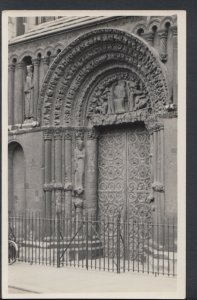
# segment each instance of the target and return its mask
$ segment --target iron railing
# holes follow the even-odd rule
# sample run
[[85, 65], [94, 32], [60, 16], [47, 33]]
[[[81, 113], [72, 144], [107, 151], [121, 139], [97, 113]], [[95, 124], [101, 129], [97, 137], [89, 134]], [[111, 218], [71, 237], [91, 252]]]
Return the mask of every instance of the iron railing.
[[17, 243], [19, 248], [18, 257], [18, 261], [34, 264], [52, 265], [57, 267], [68, 266], [90, 269], [96, 269], [120, 273], [130, 271], [147, 273], [157, 275], [161, 275], [176, 276], [177, 249], [176, 243], [177, 237], [177, 229], [176, 224], [168, 222], [164, 224], [133, 220], [126, 221], [119, 216], [99, 218], [93, 217], [87, 214], [83, 215], [76, 215], [72, 218], [59, 214], [53, 218], [45, 218], [37, 213], [24, 213], [9, 216], [9, 237]]

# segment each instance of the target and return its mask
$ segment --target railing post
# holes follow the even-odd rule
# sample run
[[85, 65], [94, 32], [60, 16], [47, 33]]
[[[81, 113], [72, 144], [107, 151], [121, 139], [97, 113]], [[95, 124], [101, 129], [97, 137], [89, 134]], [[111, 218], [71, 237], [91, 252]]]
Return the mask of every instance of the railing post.
[[120, 273], [120, 214], [118, 214], [117, 219], [117, 273]]
[[60, 214], [58, 211], [57, 216], [57, 266], [59, 269], [60, 265]]
[[86, 268], [88, 271], [88, 214], [86, 211]]

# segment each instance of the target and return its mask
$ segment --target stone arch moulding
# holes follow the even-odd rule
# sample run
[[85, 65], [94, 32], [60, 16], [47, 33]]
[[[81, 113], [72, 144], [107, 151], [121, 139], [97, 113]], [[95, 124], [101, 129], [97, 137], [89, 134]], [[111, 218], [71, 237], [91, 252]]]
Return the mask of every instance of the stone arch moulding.
[[19, 56], [18, 62], [19, 60], [19, 62], [23, 61], [23, 60], [26, 56], [30, 56], [32, 59], [36, 58], [35, 53], [29, 50], [24, 52]]
[[160, 29], [166, 29], [165, 25], [166, 23], [170, 23], [170, 26], [173, 26], [175, 22], [176, 18], [176, 16], [172, 17], [173, 16], [168, 16], [164, 18], [163, 19], [160, 24]]
[[[91, 94], [95, 87], [95, 82], [98, 86], [101, 80], [109, 75], [111, 69], [111, 74], [121, 73], [134, 74], [141, 80], [142, 84], [148, 95], [151, 109], [151, 116], [162, 116], [165, 110], [165, 106], [169, 101], [169, 92], [166, 69], [159, 59], [158, 54], [146, 44], [141, 38], [123, 31], [111, 29], [101, 29], [92, 31], [79, 37], [67, 47], [57, 56], [51, 65], [45, 77], [41, 91], [38, 108], [38, 120], [43, 127], [55, 127], [84, 126], [86, 115], [83, 111], [84, 107], [89, 107], [87, 103]], [[142, 116], [142, 121], [146, 121], [147, 117], [147, 112]]]

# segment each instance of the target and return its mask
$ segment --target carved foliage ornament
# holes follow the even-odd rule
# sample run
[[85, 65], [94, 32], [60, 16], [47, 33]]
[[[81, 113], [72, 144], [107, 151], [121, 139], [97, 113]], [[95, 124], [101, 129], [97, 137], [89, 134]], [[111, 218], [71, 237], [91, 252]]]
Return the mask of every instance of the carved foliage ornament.
[[[99, 154], [98, 158], [99, 174], [98, 186], [99, 210], [100, 217], [104, 216], [112, 218], [113, 220], [120, 214], [124, 215], [126, 212], [129, 221], [131, 224], [148, 222], [152, 220], [152, 205], [149, 197], [151, 189], [151, 171], [149, 155], [150, 151], [150, 139], [144, 127], [134, 127], [133, 128], [125, 130], [118, 129], [113, 131], [107, 130], [100, 135], [99, 140]], [[150, 234], [148, 226], [143, 228], [143, 232], [135, 230], [132, 230], [128, 232], [130, 238], [129, 241], [131, 244], [133, 251], [129, 254], [133, 259], [136, 254], [142, 251], [141, 244], [144, 238], [146, 238]], [[103, 233], [105, 230], [109, 230], [109, 245], [113, 245], [113, 241], [110, 237], [114, 237], [115, 231], [112, 225], [110, 228], [102, 228], [101, 233], [101, 239], [104, 239]], [[121, 224], [121, 230], [124, 235], [124, 228], [123, 224]], [[102, 223], [102, 227], [111, 225]], [[125, 180], [127, 180], [127, 184], [125, 186]]]
[[[119, 44], [120, 50], [117, 58], [119, 61], [121, 55], [126, 62], [139, 73], [141, 73], [148, 83], [151, 100], [156, 103], [160, 102], [163, 106], [168, 98], [168, 90], [164, 74], [158, 61], [147, 46], [143, 44], [143, 42], [135, 37], [124, 32], [119, 31], [117, 30], [108, 29], [104, 30], [93, 31], [81, 37], [72, 43], [66, 49], [62, 51], [54, 61], [50, 68], [43, 84], [40, 96], [40, 100], [39, 115], [41, 115], [41, 108], [42, 110], [42, 124], [49, 125], [51, 120], [50, 115], [54, 115], [53, 119], [58, 121], [54, 124], [59, 126], [60, 109], [56, 115], [52, 108], [52, 103], [56, 98], [56, 107], [61, 107], [62, 103], [61, 88], [59, 95], [56, 91], [56, 87], [60, 80], [66, 87], [66, 94], [68, 94], [70, 98], [70, 104], [67, 103], [68, 107], [64, 113], [69, 116], [71, 112], [71, 104], [76, 95], [77, 88], [79, 80], [75, 81], [75, 90], [71, 89], [70, 88], [71, 83], [76, 76], [74, 69], [74, 64], [79, 66], [79, 59], [82, 59], [81, 53], [87, 55], [95, 49], [102, 45], [108, 44], [108, 49], [115, 44]], [[88, 76], [90, 69], [85, 72], [80, 73], [80, 68], [78, 68], [79, 76], [85, 79]], [[110, 55], [110, 50], [108, 50], [108, 57], [102, 58], [104, 64], [106, 64], [106, 58], [109, 62], [115, 54]], [[92, 69], [97, 62], [99, 61], [92, 60]], [[68, 85], [64, 82], [65, 79], [70, 81]], [[121, 53], [124, 49], [129, 54]], [[66, 71], [70, 70], [68, 74]]]

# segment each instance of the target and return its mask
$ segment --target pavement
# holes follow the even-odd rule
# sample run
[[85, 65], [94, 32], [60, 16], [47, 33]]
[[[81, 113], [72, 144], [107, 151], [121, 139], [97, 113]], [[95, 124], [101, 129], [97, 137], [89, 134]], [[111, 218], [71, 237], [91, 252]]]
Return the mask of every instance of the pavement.
[[164, 276], [158, 276], [156, 277], [150, 274], [133, 273], [133, 272], [119, 274], [96, 270], [89, 270], [70, 267], [64, 267], [58, 268], [53, 266], [35, 265], [31, 265], [27, 263], [16, 262], [16, 263], [8, 267], [8, 289], [4, 293], [5, 299], [13, 298], [19, 294], [18, 297], [23, 298], [31, 295], [31, 299], [48, 295], [51, 297], [55, 295], [61, 298], [62, 295], [69, 298], [91, 298], [95, 296], [95, 298], [110, 298], [111, 296], [114, 298], [129, 298], [129, 295], [134, 295], [137, 293], [145, 293], [147, 298], [155, 293], [163, 297], [166, 291], [171, 297], [176, 291], [177, 280], [175, 278]]

